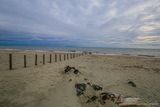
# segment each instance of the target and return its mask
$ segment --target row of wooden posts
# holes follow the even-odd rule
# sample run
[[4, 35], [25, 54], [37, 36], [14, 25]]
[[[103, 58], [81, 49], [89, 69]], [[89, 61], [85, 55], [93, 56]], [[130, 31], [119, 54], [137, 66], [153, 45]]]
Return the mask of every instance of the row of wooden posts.
[[[65, 60], [63, 61], [75, 58], [81, 56], [86, 55], [86, 53], [54, 53], [55, 57], [54, 59], [55, 61], [54, 62], [57, 62], [58, 60], [57, 56], [59, 55], [59, 61], [62, 61], [61, 55], [64, 55], [63, 59], [64, 58], [63, 60]], [[11, 53], [9, 55], [9, 70], [12, 70], [13, 68], [13, 62], [12, 57], [13, 57]], [[27, 66], [27, 57], [28, 56], [24, 55], [24, 68], [28, 67]], [[35, 54], [35, 66], [39, 65], [38, 64], [38, 56], [39, 55]], [[50, 54], [49, 55], [49, 63], [52, 63], [53, 61], [52, 60], [52, 56], [54, 55]], [[45, 54], [43, 54], [43, 66], [45, 63]]]

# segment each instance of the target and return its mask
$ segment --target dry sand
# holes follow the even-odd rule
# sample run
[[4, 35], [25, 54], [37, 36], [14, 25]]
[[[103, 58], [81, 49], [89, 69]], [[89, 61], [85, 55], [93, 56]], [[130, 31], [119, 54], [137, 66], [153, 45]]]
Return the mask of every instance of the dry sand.
[[[97, 107], [93, 104], [87, 104], [83, 103], [83, 99], [77, 97], [75, 91], [74, 84], [78, 82], [84, 82], [84, 77], [91, 81], [102, 86], [106, 92], [113, 92], [125, 95], [125, 96], [138, 97], [142, 99], [147, 102], [160, 102], [160, 58], [139, 57], [123, 55], [124, 56], [98, 55], [94, 55], [82, 56], [71, 60], [54, 63], [50, 64], [35, 66], [30, 65], [30, 67], [24, 68], [22, 62], [23, 62], [20, 58], [16, 58], [16, 63], [14, 64], [20, 65], [11, 71], [7, 70], [8, 65], [7, 58], [8, 54], [1, 51], [0, 56], [0, 74], [1, 72], [0, 79], [0, 107]], [[77, 68], [81, 73], [80, 75], [76, 76], [73, 74], [63, 74], [64, 68], [67, 65], [73, 66]], [[127, 84], [128, 81], [133, 81], [136, 85], [136, 87], [133, 87]], [[28, 52], [26, 53], [32, 56], [34, 52]], [[34, 61], [32, 57], [30, 57], [30, 61], [34, 64]], [[104, 105], [104, 107], [112, 107], [110, 106]], [[20, 56], [17, 53], [14, 55]], [[72, 81], [68, 80], [72, 79]]]

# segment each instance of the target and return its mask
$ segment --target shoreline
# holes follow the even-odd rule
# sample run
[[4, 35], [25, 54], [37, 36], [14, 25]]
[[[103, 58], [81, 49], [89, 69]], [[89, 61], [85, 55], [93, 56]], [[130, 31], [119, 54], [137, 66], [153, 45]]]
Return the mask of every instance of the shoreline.
[[144, 54], [131, 54], [125, 53], [127, 54], [123, 53], [118, 53], [120, 54], [114, 53], [116, 54], [112, 53], [108, 53], [98, 52], [84, 51], [69, 50], [58, 51], [60, 50], [34, 50], [26, 49], [28, 50], [23, 49], [25, 50], [19, 49], [0, 49], [0, 53], [16, 53], [14, 52], [21, 53], [29, 53], [27, 52], [34, 53], [38, 53], [36, 52], [41, 53], [83, 53], [87, 52], [92, 54], [93, 55], [99, 55], [114, 56], [131, 56], [142, 57], [146, 57], [159, 58], [160, 56], [160, 55], [156, 55]]

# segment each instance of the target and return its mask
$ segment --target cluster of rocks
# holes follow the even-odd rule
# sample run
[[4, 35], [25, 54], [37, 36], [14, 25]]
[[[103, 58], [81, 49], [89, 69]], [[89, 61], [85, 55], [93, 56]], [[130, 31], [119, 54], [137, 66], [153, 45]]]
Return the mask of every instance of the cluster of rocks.
[[81, 73], [79, 71], [79, 70], [74, 67], [66, 66], [64, 71], [65, 73], [72, 72], [75, 74]]
[[[111, 93], [107, 92], [103, 92], [103, 88], [101, 86], [94, 84], [91, 85], [91, 82], [90, 84], [86, 83], [77, 83], [76, 85], [75, 83], [76, 93], [78, 97], [83, 96], [86, 98], [86, 103], [90, 103], [95, 102], [93, 103], [97, 102], [102, 105], [104, 105], [108, 99], [108, 101], [111, 101], [115, 103], [115, 104], [119, 104], [123, 102], [122, 99], [122, 95], [118, 94]], [[86, 93], [87, 89], [88, 89], [92, 88], [95, 92], [98, 91], [99, 91], [97, 96], [97, 94], [90, 95], [88, 97]], [[89, 87], [91, 88], [86, 88]]]
[[[86, 78], [84, 78], [84, 82], [80, 82], [75, 84], [76, 93], [77, 97], [82, 98], [84, 103], [86, 104], [93, 103], [97, 105], [103, 105], [108, 104], [108, 101], [111, 102], [116, 105], [119, 106], [123, 104], [124, 104], [124, 101], [127, 105], [127, 107], [129, 107], [128, 105], [130, 101], [136, 104], [137, 101], [138, 103], [139, 98], [128, 98], [130, 100], [126, 100], [127, 98], [128, 97], [125, 97], [120, 94], [108, 92], [105, 92], [103, 87], [99, 85], [92, 83]], [[70, 73], [79, 74], [80, 72], [79, 70], [74, 67], [68, 66], [66, 66], [64, 72], [65, 73]], [[133, 81], [130, 81], [127, 83], [133, 87], [136, 87], [136, 85]], [[72, 81], [72, 79], [68, 80], [71, 81]]]
[[[103, 91], [103, 87], [100, 87], [102, 86], [96, 84], [92, 84], [90, 81], [89, 83], [87, 78], [84, 78], [84, 81], [87, 81], [84, 83], [77, 83], [75, 84], [76, 94], [78, 97], [82, 97], [81, 96], [85, 97], [86, 101], [86, 103], [90, 103], [94, 102], [95, 103], [96, 101], [102, 105], [103, 105], [107, 102], [105, 101], [108, 100], [115, 102], [117, 104], [119, 104], [121, 96], [121, 95], [118, 96], [112, 93], [102, 92]], [[64, 70], [64, 73], [72, 73], [76, 74], [80, 73], [80, 71], [74, 67], [68, 66], [66, 66]], [[94, 94], [92, 95], [87, 95], [86, 93], [87, 89], [89, 92], [91, 88], [94, 91], [96, 92], [94, 93], [98, 92], [98, 95]], [[71, 81], [73, 80], [68, 80]], [[88, 87], [90, 88], [87, 88]]]

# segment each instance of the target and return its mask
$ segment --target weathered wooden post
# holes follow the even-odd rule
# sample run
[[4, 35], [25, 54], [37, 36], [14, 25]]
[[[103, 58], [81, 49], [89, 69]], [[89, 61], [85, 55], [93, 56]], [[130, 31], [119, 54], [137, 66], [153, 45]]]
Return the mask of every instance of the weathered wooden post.
[[45, 54], [43, 54], [43, 64], [45, 64]]
[[24, 68], [26, 68], [27, 67], [26, 62], [26, 55], [24, 55]]
[[37, 67], [37, 54], [35, 54], [35, 64]]
[[55, 62], [57, 62], [57, 54], [55, 54]]
[[69, 61], [69, 53], [67, 53], [67, 58]]
[[61, 54], [59, 54], [59, 61], [61, 61]]
[[66, 54], [64, 52], [64, 62], [66, 59]]
[[68, 59], [68, 53], [66, 54], [67, 56], [67, 61]]
[[73, 53], [73, 58], [75, 58], [75, 53]]
[[50, 54], [50, 63], [52, 63], [52, 54]]
[[72, 59], [72, 53], [70, 53], [70, 59]]
[[9, 69], [12, 70], [13, 69], [12, 66], [12, 54], [9, 54]]

